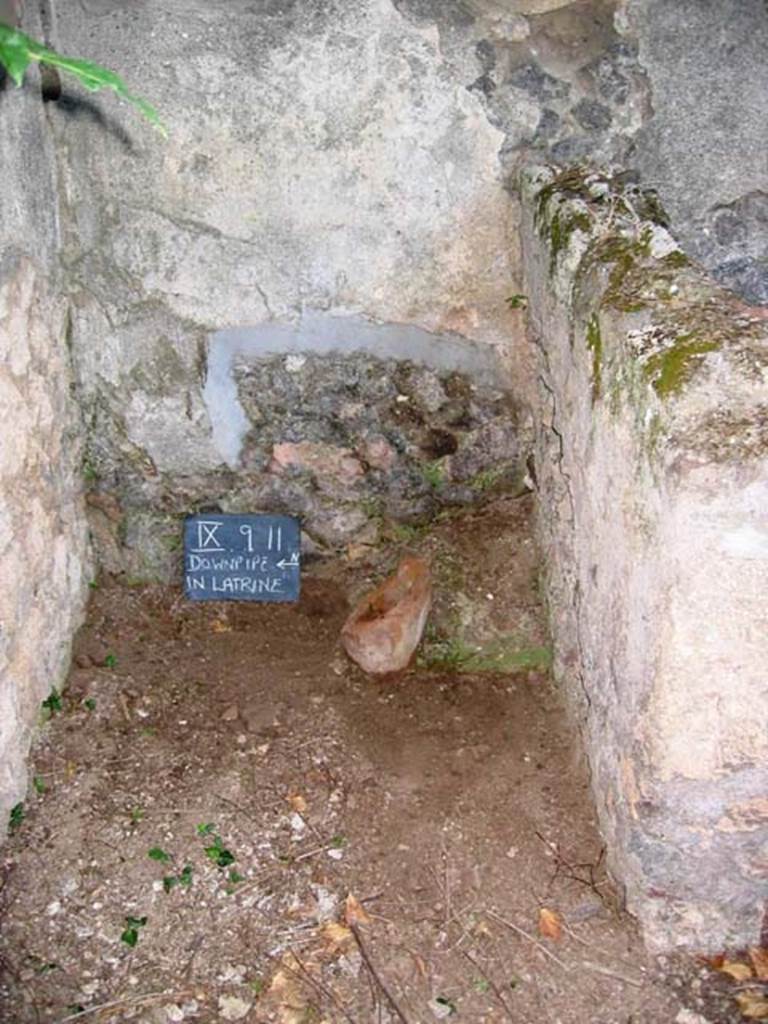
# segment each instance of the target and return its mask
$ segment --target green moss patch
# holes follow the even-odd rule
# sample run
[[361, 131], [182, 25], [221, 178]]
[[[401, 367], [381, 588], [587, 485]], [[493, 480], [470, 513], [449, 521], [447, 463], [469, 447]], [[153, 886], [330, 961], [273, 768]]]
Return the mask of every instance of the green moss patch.
[[721, 346], [715, 341], [696, 340], [693, 335], [686, 335], [681, 337], [675, 345], [651, 356], [645, 365], [645, 373], [659, 397], [664, 398], [679, 392], [692, 376], [705, 354], [716, 350]]
[[593, 403], [600, 398], [602, 387], [602, 368], [603, 346], [598, 315], [596, 313], [591, 316], [587, 326], [586, 347], [592, 354], [592, 399]]
[[522, 644], [519, 637], [504, 636], [484, 646], [472, 646], [458, 638], [447, 638], [433, 639], [424, 644], [419, 655], [419, 664], [425, 668], [462, 673], [490, 673], [511, 674], [523, 671], [546, 671], [552, 664], [552, 653], [549, 647]]

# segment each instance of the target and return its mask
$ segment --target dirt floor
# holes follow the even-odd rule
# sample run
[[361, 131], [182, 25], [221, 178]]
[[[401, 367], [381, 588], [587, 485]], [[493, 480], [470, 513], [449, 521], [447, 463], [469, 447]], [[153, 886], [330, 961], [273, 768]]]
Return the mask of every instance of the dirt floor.
[[[546, 642], [527, 498], [499, 500], [469, 518], [441, 520], [433, 531], [393, 530], [387, 549], [355, 549], [345, 561], [307, 567], [299, 605], [189, 604], [172, 588], [133, 588], [99, 580], [65, 693], [50, 698], [32, 759], [30, 794], [0, 855], [0, 1019], [4, 1022], [277, 1022], [291, 1024], [461, 1021], [569, 1024], [712, 1024], [740, 1019], [718, 978], [698, 963], [645, 956], [636, 927], [606, 873], [583, 766], [546, 667]], [[349, 602], [393, 566], [405, 548], [430, 555], [437, 603], [420, 663], [397, 680], [371, 681], [344, 658], [337, 641]]]

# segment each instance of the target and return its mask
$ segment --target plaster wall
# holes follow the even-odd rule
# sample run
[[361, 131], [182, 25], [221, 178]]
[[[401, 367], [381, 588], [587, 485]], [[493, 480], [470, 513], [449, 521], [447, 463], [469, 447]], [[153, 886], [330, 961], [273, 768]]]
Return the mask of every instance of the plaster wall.
[[[54, 687], [60, 687], [68, 666], [71, 635], [80, 622], [87, 590], [88, 570], [87, 534], [82, 496], [80, 423], [72, 400], [67, 334], [67, 305], [61, 296], [57, 262], [58, 226], [54, 159], [41, 103], [37, 76], [33, 73], [22, 90], [0, 86], [0, 116], [4, 129], [0, 153], [0, 353], [0, 829], [4, 830], [12, 806], [24, 799], [27, 783], [25, 759], [40, 712], [40, 705]], [[32, 18], [28, 31], [41, 30]]]
[[536, 462], [539, 485], [539, 526], [547, 572], [558, 676], [581, 726], [611, 870], [625, 888], [628, 907], [641, 920], [648, 945], [659, 950], [682, 946], [699, 951], [758, 943], [765, 909], [764, 873], [768, 825], [765, 785], [768, 756], [768, 622], [764, 603], [768, 585], [768, 383], [768, 336], [765, 319], [716, 286], [693, 267], [664, 228], [639, 216], [628, 198], [598, 175], [535, 169], [525, 175], [524, 249], [532, 338], [540, 359]]

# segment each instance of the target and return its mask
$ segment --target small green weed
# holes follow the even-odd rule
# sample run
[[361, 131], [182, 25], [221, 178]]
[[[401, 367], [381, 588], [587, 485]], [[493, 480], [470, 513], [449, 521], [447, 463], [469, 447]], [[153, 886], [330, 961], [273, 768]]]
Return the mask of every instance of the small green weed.
[[37, 794], [40, 795], [44, 794], [47, 788], [43, 778], [40, 776], [33, 776], [33, 786]]
[[115, 668], [117, 664], [117, 656], [111, 652], [106, 655], [104, 659], [104, 665], [111, 670]]
[[526, 309], [528, 304], [527, 296], [523, 294], [513, 294], [505, 299], [510, 309]]
[[444, 481], [444, 475], [445, 471], [441, 460], [434, 460], [423, 465], [421, 469], [422, 475], [425, 481], [434, 489], [439, 488]]
[[483, 493], [492, 489], [504, 475], [504, 470], [497, 467], [495, 468], [490, 468], [479, 473], [471, 480], [470, 486], [475, 492]]
[[220, 835], [214, 835], [212, 844], [204, 848], [205, 855], [216, 864], [219, 868], [225, 868], [234, 863], [236, 858], [232, 852], [226, 848]]
[[91, 698], [87, 698], [82, 702], [88, 711], [94, 711], [96, 707], [96, 703], [95, 699]]
[[60, 969], [60, 965], [54, 962], [49, 962], [47, 963], [43, 963], [36, 967], [34, 972], [40, 975], [44, 975], [49, 973], [55, 970]]
[[146, 916], [140, 918], [136, 918], [131, 916], [125, 916], [126, 927], [121, 934], [120, 940], [131, 948], [135, 947], [138, 941], [139, 935], [139, 930], [145, 926], [148, 920]]
[[168, 863], [172, 860], [171, 855], [159, 847], [153, 847], [148, 852], [148, 857], [153, 860], [163, 863]]
[[43, 710], [43, 715], [45, 720], [52, 718], [55, 714], [63, 711], [63, 704], [62, 697], [59, 693], [56, 688], [52, 688], [48, 697], [42, 701], [41, 706]]
[[202, 823], [197, 825], [196, 831], [199, 836], [205, 836], [214, 834], [216, 830], [216, 825], [213, 823], [208, 823], [202, 824]]
[[25, 817], [25, 811], [23, 802], [19, 802], [11, 808], [9, 819], [9, 831], [14, 832], [20, 827]]
[[335, 835], [330, 839], [330, 844], [331, 848], [336, 849], [341, 849], [346, 846], [347, 840], [345, 836], [341, 835]]
[[163, 887], [165, 892], [169, 893], [172, 889], [178, 885], [187, 888], [192, 884], [192, 869], [191, 865], [186, 865], [178, 875], [171, 875], [163, 877]]
[[144, 818], [146, 813], [144, 808], [138, 805], [131, 808], [129, 812], [131, 823], [134, 827], [140, 823]]

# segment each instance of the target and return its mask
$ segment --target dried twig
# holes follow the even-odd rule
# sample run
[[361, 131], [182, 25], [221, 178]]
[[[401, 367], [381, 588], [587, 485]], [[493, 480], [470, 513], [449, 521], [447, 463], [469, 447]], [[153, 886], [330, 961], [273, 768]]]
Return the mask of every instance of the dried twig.
[[589, 961], [582, 961], [581, 966], [590, 971], [639, 988], [644, 987], [644, 982], [630, 977]]
[[[68, 1024], [68, 1022], [81, 1020], [85, 1017], [104, 1010], [109, 1010], [128, 1005], [149, 1002], [156, 999], [163, 998], [170, 998], [169, 992], [155, 992], [142, 995], [135, 995], [92, 1006], [59, 1019], [55, 1024]], [[187, 993], [175, 993], [176, 996]]]
[[462, 951], [463, 956], [478, 970], [489, 985], [499, 1001], [510, 1020], [514, 1021], [514, 1017], [510, 1008], [500, 988], [479, 963], [466, 951]]
[[517, 925], [499, 915], [491, 910], [487, 910], [488, 915], [496, 920], [508, 928], [530, 941], [533, 945], [567, 972], [570, 972], [571, 968], [563, 961], [548, 949], [532, 935]]
[[404, 1024], [408, 1024], [407, 1018], [377, 972], [372, 963], [362, 941], [358, 927], [354, 923], [350, 923], [349, 926], [365, 964], [370, 974], [397, 1017]]

